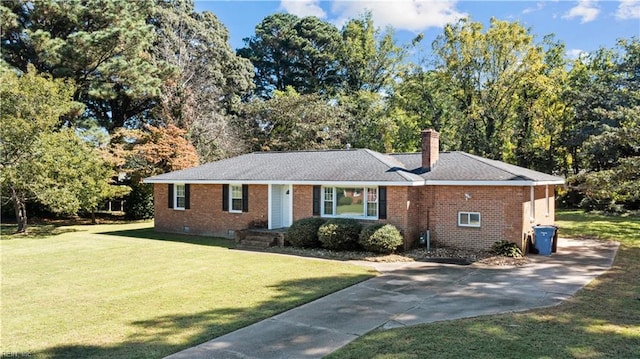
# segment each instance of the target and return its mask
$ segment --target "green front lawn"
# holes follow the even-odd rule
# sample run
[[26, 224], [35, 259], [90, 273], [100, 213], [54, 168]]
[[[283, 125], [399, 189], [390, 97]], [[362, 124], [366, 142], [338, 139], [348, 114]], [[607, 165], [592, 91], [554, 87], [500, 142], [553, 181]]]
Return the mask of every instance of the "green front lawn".
[[490, 316], [421, 325], [415, 327], [373, 332], [355, 341], [330, 356], [330, 358], [542, 358], [640, 358], [640, 217], [613, 217], [583, 213], [579, 211], [559, 211], [556, 217], [561, 236], [584, 237], [596, 237], [602, 239], [613, 239], [621, 243], [613, 268], [593, 281], [572, 298], [559, 306], [521, 313]]
[[149, 222], [132, 224], [57, 227], [49, 226], [33, 227], [30, 236], [11, 236], [11, 227], [3, 226], [0, 250], [2, 276], [0, 345], [2, 353], [25, 354], [40, 357], [94, 357], [111, 358], [138, 357], [159, 358], [224, 334], [371, 277], [375, 274], [363, 268], [342, 263], [232, 250], [233, 242], [228, 240], [154, 233]]

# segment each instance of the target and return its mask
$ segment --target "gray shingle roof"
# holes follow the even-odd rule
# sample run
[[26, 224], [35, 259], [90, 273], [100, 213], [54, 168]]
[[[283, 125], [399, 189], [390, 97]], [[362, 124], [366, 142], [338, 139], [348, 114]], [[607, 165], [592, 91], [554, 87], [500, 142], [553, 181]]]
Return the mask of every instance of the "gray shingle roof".
[[408, 185], [434, 184], [449, 182], [500, 182], [506, 185], [527, 182], [545, 182], [562, 183], [562, 178], [461, 152], [442, 152], [438, 161], [430, 171], [425, 172], [421, 167], [421, 153], [387, 155], [365, 149], [350, 150], [303, 151], [291, 152], [258, 152], [209, 163], [196, 167], [164, 174], [145, 179], [147, 183], [196, 182], [211, 183], [243, 182], [248, 183], [306, 183], [351, 182]]
[[[562, 178], [555, 176], [498, 161], [485, 158], [473, 155], [463, 152], [441, 152], [439, 160], [431, 171], [420, 174], [425, 180], [432, 181], [517, 181], [556, 182], [563, 181]], [[420, 173], [421, 162], [422, 158], [420, 153], [412, 153], [410, 154], [398, 154], [392, 155], [400, 161], [406, 164], [408, 168], [415, 172]]]

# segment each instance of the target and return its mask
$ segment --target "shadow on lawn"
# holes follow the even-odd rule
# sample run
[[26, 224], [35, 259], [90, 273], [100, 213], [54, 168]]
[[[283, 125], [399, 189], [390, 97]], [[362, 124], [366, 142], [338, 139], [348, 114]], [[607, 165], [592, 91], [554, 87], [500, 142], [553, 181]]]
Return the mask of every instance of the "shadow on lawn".
[[[327, 288], [332, 292], [367, 279], [372, 275], [361, 274], [356, 275], [284, 281], [274, 286], [279, 294], [270, 300], [262, 302], [251, 308], [226, 308], [207, 310], [192, 314], [165, 315], [129, 323], [134, 329], [134, 333], [118, 344], [109, 346], [87, 345], [68, 345], [53, 347], [37, 353], [31, 353], [37, 357], [54, 358], [160, 358], [218, 337], [308, 302], [328, 294]], [[187, 332], [192, 332], [185, 339], [179, 339], [171, 336]]]
[[2, 236], [2, 240], [8, 240], [27, 237], [30, 238], [43, 238], [55, 236], [66, 233], [76, 232], [80, 231], [79, 229], [66, 227], [55, 224], [32, 224], [27, 227], [27, 232], [18, 234], [16, 232], [17, 228], [17, 224], [2, 224], [0, 227], [0, 235]]
[[235, 248], [235, 242], [232, 240], [222, 238], [191, 235], [185, 235], [157, 232], [152, 228], [143, 228], [141, 229], [125, 230], [117, 231], [101, 232], [97, 234], [116, 236], [164, 241], [177, 242], [207, 246], [213, 246], [227, 248]]

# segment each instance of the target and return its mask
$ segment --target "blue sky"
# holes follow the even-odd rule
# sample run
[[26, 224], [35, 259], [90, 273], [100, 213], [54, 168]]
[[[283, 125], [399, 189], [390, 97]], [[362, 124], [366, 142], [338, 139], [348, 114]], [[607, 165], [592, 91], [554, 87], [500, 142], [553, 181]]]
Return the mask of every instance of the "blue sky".
[[527, 28], [531, 28], [537, 40], [541, 41], [544, 35], [554, 33], [557, 38], [565, 42], [568, 56], [575, 57], [584, 52], [588, 53], [600, 47], [613, 47], [619, 38], [629, 38], [640, 35], [640, 0], [604, 1], [587, 0], [575, 1], [471, 1], [414, 0], [378, 1], [373, 0], [345, 1], [291, 0], [273, 1], [196, 1], [196, 11], [208, 10], [216, 14], [229, 31], [231, 46], [235, 49], [245, 46], [242, 39], [253, 35], [255, 26], [267, 15], [279, 12], [286, 12], [301, 16], [316, 16], [334, 24], [340, 29], [347, 19], [356, 17], [367, 9], [371, 11], [376, 26], [383, 27], [390, 25], [396, 29], [396, 37], [399, 43], [407, 43], [420, 32], [426, 35], [421, 47], [428, 52], [432, 40], [439, 34], [446, 23], [453, 22], [462, 17], [469, 16], [474, 20], [487, 24], [492, 16], [502, 20], [518, 21]]

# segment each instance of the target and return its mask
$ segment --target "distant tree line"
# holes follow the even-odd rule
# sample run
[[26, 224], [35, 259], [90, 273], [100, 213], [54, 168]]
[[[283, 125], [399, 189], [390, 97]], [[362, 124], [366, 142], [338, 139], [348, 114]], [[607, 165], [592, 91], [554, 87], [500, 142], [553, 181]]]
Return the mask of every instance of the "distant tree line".
[[[370, 13], [350, 20], [340, 29], [321, 19], [281, 13], [267, 16], [255, 28], [255, 34], [245, 40], [243, 49], [230, 49], [227, 28], [210, 12], [197, 13], [191, 0], [144, 0], [131, 2], [116, 0], [44, 1], [7, 0], [0, 3], [2, 27], [0, 161], [3, 204], [12, 203], [22, 231], [27, 227], [26, 203], [36, 202], [58, 213], [94, 212], [101, 201], [126, 194], [130, 218], [152, 217], [152, 190], [140, 181], [151, 175], [253, 151], [343, 148], [345, 144], [385, 152], [418, 151], [420, 130], [429, 127], [440, 131], [442, 150], [460, 150], [567, 177], [570, 186], [560, 194], [564, 204], [608, 211], [637, 210], [640, 205], [640, 43], [638, 38], [621, 39], [613, 49], [603, 48], [573, 60], [566, 58], [564, 44], [550, 34], [540, 39], [519, 23], [492, 19], [488, 27], [467, 18], [446, 26], [429, 47], [419, 35], [408, 44], [396, 43], [393, 28], [376, 28]], [[425, 54], [419, 62], [410, 61], [409, 52]]]

